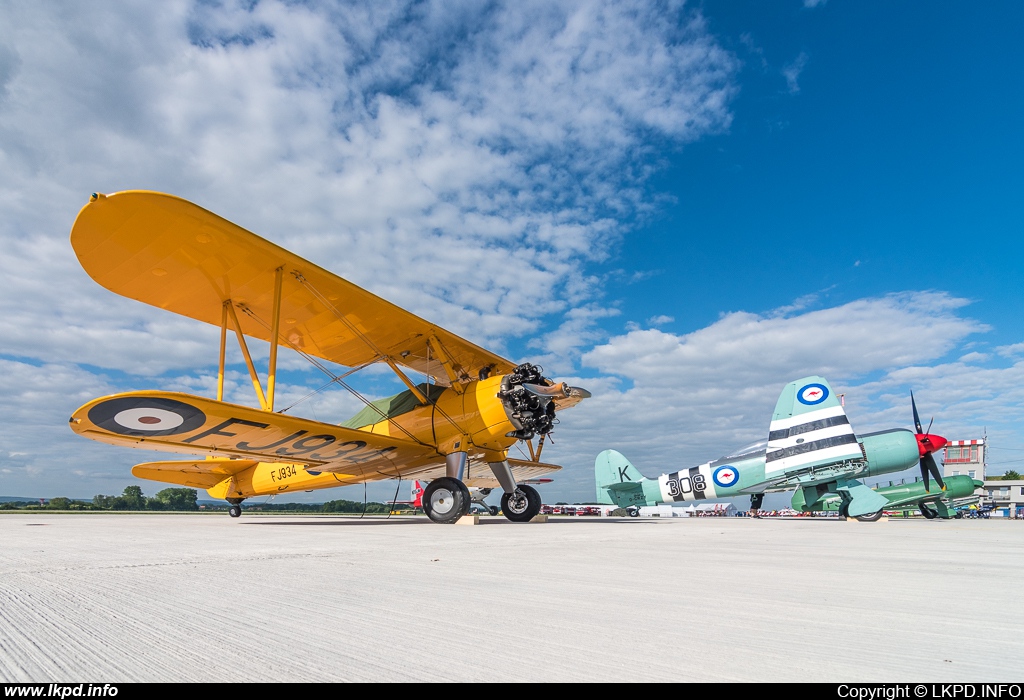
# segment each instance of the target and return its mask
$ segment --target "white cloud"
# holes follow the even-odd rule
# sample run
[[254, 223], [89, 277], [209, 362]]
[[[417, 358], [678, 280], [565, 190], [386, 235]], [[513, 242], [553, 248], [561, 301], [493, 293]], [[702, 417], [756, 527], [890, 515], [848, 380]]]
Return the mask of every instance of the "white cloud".
[[1000, 355], [1006, 357], [1012, 357], [1024, 355], [1024, 343], [1018, 343], [996, 348], [996, 352]]
[[820, 6], [826, 4], [827, 0], [803, 0], [803, 4], [805, 8], [812, 8]]
[[787, 89], [790, 94], [797, 94], [800, 90], [798, 80], [807, 63], [809, 57], [805, 52], [801, 52], [792, 62], [783, 67], [782, 72], [787, 84]]

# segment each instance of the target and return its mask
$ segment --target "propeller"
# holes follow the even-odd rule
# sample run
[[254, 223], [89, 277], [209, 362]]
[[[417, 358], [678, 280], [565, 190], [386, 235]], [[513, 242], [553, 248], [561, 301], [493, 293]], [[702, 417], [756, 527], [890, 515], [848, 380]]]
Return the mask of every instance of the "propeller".
[[946, 438], [930, 433], [934, 417], [930, 420], [928, 430], [923, 430], [914, 398], [911, 390], [913, 416], [919, 450], [921, 472], [926, 491], [930, 492], [929, 474], [933, 476], [943, 492], [947, 489], [932, 454], [945, 446], [948, 442]]

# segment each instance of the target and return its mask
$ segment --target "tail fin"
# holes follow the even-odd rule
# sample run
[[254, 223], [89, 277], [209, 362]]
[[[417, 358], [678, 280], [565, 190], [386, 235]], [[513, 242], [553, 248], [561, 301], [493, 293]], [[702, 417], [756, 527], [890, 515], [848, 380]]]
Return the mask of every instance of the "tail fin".
[[420, 481], [416, 480], [413, 484], [411, 492], [412, 504], [415, 508], [422, 508], [422, 499], [424, 488]]
[[595, 461], [595, 480], [598, 503], [611, 504], [615, 502], [609, 492], [609, 488], [615, 487], [623, 483], [627, 484], [634, 483], [639, 485], [645, 478], [623, 455], [614, 450], [605, 450], [598, 455]]
[[839, 399], [833, 392], [825, 379], [818, 376], [811, 376], [787, 384], [780, 395], [772, 419], [766, 457], [766, 476], [862, 458], [862, 451]]

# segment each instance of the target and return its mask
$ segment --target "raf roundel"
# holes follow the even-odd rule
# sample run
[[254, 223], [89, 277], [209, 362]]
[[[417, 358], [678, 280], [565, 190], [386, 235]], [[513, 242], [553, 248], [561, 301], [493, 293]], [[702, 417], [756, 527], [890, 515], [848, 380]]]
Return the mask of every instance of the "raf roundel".
[[97, 427], [110, 432], [123, 435], [145, 437], [156, 437], [190, 432], [202, 426], [206, 420], [205, 413], [188, 404], [170, 399], [137, 397], [114, 398], [101, 402], [90, 409], [88, 417]]
[[807, 405], [816, 405], [825, 401], [829, 395], [829, 390], [822, 384], [814, 383], [806, 385], [798, 390], [797, 394], [797, 398], [800, 403]]
[[739, 473], [737, 469], [731, 465], [724, 465], [715, 469], [712, 475], [714, 483], [720, 487], [730, 487], [736, 484], [739, 479]]

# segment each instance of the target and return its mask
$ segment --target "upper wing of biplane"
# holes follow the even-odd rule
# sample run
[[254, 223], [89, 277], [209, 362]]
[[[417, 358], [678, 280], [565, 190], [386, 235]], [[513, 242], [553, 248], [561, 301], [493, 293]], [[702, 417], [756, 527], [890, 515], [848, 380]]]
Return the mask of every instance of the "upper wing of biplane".
[[107, 195], [97, 194], [82, 208], [71, 231], [71, 242], [83, 267], [95, 281], [115, 293], [218, 326], [224, 324], [223, 307], [229, 301], [242, 312], [237, 316], [243, 334], [270, 342], [275, 318], [275, 298], [280, 283], [279, 336], [281, 342], [316, 357], [350, 367], [386, 360], [435, 377], [443, 385], [477, 378], [482, 369], [494, 374], [511, 372], [515, 364], [431, 323], [194, 204], [172, 195], [145, 191], [128, 191]]

